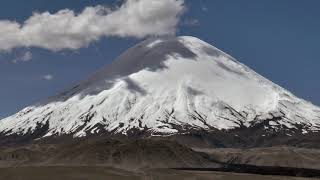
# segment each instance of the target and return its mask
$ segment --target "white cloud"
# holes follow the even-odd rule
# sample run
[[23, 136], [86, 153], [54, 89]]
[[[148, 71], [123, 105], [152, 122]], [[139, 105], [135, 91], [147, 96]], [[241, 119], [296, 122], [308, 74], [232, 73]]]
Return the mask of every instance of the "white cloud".
[[20, 60], [26, 62], [31, 60], [32, 58], [32, 53], [30, 51], [26, 51], [21, 57], [20, 59], [22, 59]]
[[194, 18], [190, 19], [185, 19], [181, 24], [184, 26], [199, 26], [200, 24], [199, 20], [197, 19], [192, 19]]
[[208, 8], [207, 7], [203, 5], [201, 8], [202, 11], [207, 12], [208, 10]]
[[166, 35], [175, 34], [180, 17], [184, 10], [184, 0], [126, 0], [121, 6], [113, 10], [104, 6], [86, 7], [82, 12], [77, 14], [72, 10], [68, 9], [64, 9], [52, 14], [48, 12], [39, 13], [35, 13], [22, 24], [13, 21], [3, 20], [0, 21], [0, 51], [7, 51], [19, 47], [38, 47], [56, 51], [64, 49], [78, 49], [98, 40], [103, 37], [113, 36], [120, 37], [134, 37], [141, 38], [154, 35]]
[[54, 76], [50, 74], [46, 74], [48, 75], [44, 75], [42, 78], [42, 79], [50, 81], [51, 80], [55, 77]]
[[32, 60], [32, 53], [29, 51], [27, 51], [17, 57], [13, 60], [13, 63], [17, 63], [21, 61], [22, 62], [27, 62]]

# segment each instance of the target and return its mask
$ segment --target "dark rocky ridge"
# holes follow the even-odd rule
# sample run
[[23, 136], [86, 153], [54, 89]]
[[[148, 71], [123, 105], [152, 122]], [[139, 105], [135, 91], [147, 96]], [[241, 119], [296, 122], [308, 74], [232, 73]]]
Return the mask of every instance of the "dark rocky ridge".
[[[211, 148], [207, 149], [192, 149], [169, 140], [141, 139], [130, 139], [120, 138], [114, 139], [102, 137], [87, 137], [83, 138], [57, 137], [55, 138], [38, 140], [28, 144], [20, 145], [2, 146], [0, 149], [0, 171], [9, 168], [13, 167], [37, 169], [47, 167], [61, 168], [78, 167], [89, 167], [112, 168], [132, 171], [137, 172], [144, 172], [149, 169], [173, 169], [187, 171], [208, 171], [247, 173], [266, 175], [298, 176], [305, 177], [320, 177], [320, 166], [312, 166], [312, 163], [320, 161], [319, 152], [306, 149], [290, 148], [294, 150], [297, 154], [284, 151], [284, 148], [264, 149], [237, 149], [215, 149]], [[306, 166], [296, 166], [302, 160]], [[259, 164], [254, 164], [256, 159], [259, 159]], [[264, 153], [268, 153], [267, 157]], [[281, 157], [279, 158], [279, 152]]]
[[[140, 129], [130, 129], [127, 133], [127, 135], [118, 134], [114, 132], [106, 132], [103, 125], [99, 125], [92, 127], [100, 129], [99, 133], [90, 134], [91, 129], [87, 129], [88, 138], [101, 136], [111, 138], [132, 139], [130, 140], [141, 139], [151, 139], [172, 140], [189, 147], [216, 148], [250, 148], [261, 147], [284, 146], [288, 146], [310, 148], [320, 148], [320, 132], [313, 132], [303, 133], [302, 128], [295, 128], [290, 129], [280, 125], [271, 127], [269, 121], [277, 122], [275, 118], [270, 120], [265, 120], [259, 123], [257, 123], [249, 127], [243, 126], [229, 130], [207, 129], [196, 128], [189, 126], [184, 126], [172, 124], [171, 125], [180, 130], [180, 133], [169, 136], [152, 136], [148, 128]], [[10, 135], [0, 134], [0, 145], [15, 145], [31, 143], [39, 138], [43, 140], [60, 139], [73, 139], [73, 134], [60, 136], [56, 135], [49, 137], [42, 138], [47, 131], [47, 125], [39, 125], [33, 133], [28, 133], [22, 136], [17, 134]], [[295, 126], [299, 127], [299, 125]]]

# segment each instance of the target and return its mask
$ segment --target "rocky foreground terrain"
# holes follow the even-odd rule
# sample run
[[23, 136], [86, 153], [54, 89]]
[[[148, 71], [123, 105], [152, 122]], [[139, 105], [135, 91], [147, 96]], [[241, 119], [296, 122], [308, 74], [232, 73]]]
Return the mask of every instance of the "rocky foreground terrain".
[[300, 179], [295, 177], [320, 177], [319, 156], [320, 150], [291, 147], [280, 147], [241, 149], [237, 148], [192, 148], [167, 139], [131, 139], [123, 138], [89, 137], [73, 139], [68, 137], [58, 138], [49, 138], [45, 140], [38, 140], [31, 143], [15, 145], [2, 146], [0, 149], [0, 178], [11, 179], [58, 179], [62, 178], [73, 179], [102, 179], [106, 178], [119, 179], [208, 179], [242, 179], [251, 178], [266, 179], [270, 178], [277, 179]]

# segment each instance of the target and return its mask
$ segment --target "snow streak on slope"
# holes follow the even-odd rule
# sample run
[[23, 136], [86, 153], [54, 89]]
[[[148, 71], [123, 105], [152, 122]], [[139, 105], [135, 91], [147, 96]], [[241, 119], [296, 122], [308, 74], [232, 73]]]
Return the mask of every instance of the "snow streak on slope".
[[102, 69], [89, 78], [73, 88], [51, 99], [46, 103], [28, 107], [14, 115], [0, 121], [0, 131], [8, 135], [16, 133], [21, 135], [33, 132], [40, 127], [46, 127], [46, 136], [66, 134], [73, 134], [77, 136], [84, 136], [90, 133], [109, 132], [126, 134], [130, 130], [144, 130], [154, 134], [163, 135], [179, 133], [191, 127], [197, 129], [230, 129], [242, 126], [249, 126], [269, 119], [270, 127], [278, 127], [295, 128], [302, 126], [305, 131], [318, 130], [320, 121], [320, 109], [310, 103], [296, 97], [289, 92], [267, 80], [233, 58], [214, 47], [194, 37], [178, 37], [176, 38], [157, 38], [149, 39], [129, 49], [110, 65]]

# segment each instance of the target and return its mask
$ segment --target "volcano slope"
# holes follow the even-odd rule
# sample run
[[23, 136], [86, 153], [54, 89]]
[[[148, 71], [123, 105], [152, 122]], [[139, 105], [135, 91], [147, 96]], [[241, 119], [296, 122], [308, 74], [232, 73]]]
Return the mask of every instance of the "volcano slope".
[[[152, 38], [144, 41], [131, 48], [118, 57], [112, 64], [105, 67], [77, 85], [41, 103], [30, 106], [11, 116], [0, 121], [0, 132], [3, 137], [8, 137], [32, 139], [54, 136], [69, 135], [80, 137], [99, 134], [152, 137], [163, 136], [170, 136], [203, 133], [228, 135], [226, 143], [218, 142], [223, 144], [248, 146], [271, 145], [275, 142], [299, 144], [303, 142], [317, 140], [320, 120], [320, 108], [310, 103], [298, 98], [288, 91], [273, 83], [218, 49], [196, 38], [183, 36], [171, 38]], [[304, 141], [293, 140], [289, 137], [298, 137]]]
[[[19, 112], [0, 121], [0, 143], [3, 147], [3, 164], [22, 165], [52, 165], [97, 164], [118, 166], [122, 168], [133, 168], [138, 164], [138, 168], [148, 167], [152, 168], [163, 167], [188, 167], [207, 168], [223, 166], [231, 160], [216, 152], [206, 150], [210, 148], [252, 148], [278, 146], [286, 146], [308, 148], [319, 148], [320, 108], [296, 96], [258, 74], [229, 55], [203, 41], [194, 37], [183, 36], [178, 37], [150, 38], [129, 49], [108, 65], [74, 86], [42, 102], [25, 108]], [[106, 140], [96, 142], [97, 138], [107, 138]], [[233, 161], [241, 164], [248, 161]], [[266, 150], [261, 149], [257, 154], [262, 153]], [[96, 143], [87, 145], [87, 141]]]

